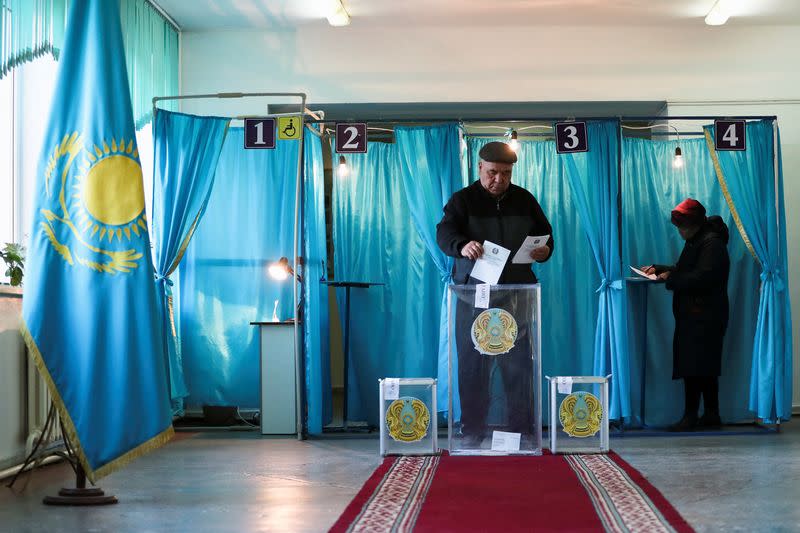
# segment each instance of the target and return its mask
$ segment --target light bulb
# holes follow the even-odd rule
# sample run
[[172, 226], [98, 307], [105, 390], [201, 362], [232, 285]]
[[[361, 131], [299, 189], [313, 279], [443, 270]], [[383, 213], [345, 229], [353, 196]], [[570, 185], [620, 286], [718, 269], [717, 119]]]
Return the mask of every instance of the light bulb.
[[345, 26], [350, 24], [350, 16], [343, 4], [341, 0], [328, 0], [327, 3], [326, 17], [331, 26]]
[[676, 147], [675, 152], [672, 163], [673, 168], [678, 169], [683, 168], [684, 164], [684, 161], [680, 147]]
[[511, 139], [509, 143], [510, 148], [515, 152], [517, 152], [519, 148], [518, 134], [517, 134], [516, 130], [511, 130], [511, 134], [510, 135]]
[[281, 265], [277, 264], [273, 264], [269, 266], [269, 273], [272, 278], [277, 280], [282, 281], [288, 278], [288, 273], [286, 269]]
[[338, 168], [337, 173], [340, 178], [346, 178], [349, 174], [349, 167], [348, 167], [344, 156], [340, 154], [339, 159], [339, 164]]
[[704, 19], [706, 24], [709, 25], [716, 26], [725, 24], [731, 13], [731, 2], [728, 0], [717, 0]]

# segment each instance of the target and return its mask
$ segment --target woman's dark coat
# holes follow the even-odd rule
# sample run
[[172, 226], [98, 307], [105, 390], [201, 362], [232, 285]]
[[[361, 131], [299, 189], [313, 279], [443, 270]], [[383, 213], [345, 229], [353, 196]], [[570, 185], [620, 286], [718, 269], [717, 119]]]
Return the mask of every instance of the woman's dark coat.
[[727, 249], [728, 228], [719, 216], [713, 216], [708, 219], [697, 233], [687, 241], [676, 265], [671, 267], [657, 267], [657, 271], [671, 271], [666, 283], [666, 289], [673, 291], [673, 312], [675, 319], [675, 329], [673, 341], [673, 379], [720, 375], [723, 341], [728, 324], [729, 306], [727, 288], [730, 263]]

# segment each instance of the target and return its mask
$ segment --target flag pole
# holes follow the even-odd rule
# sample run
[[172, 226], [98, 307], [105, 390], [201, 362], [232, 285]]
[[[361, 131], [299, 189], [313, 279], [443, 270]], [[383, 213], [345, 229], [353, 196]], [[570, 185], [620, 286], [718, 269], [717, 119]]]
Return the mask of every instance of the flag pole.
[[67, 453], [67, 458], [75, 471], [76, 477], [75, 488], [61, 488], [57, 496], [46, 496], [43, 500], [43, 504], [47, 505], [70, 506], [84, 506], [107, 505], [118, 503], [118, 499], [113, 495], [107, 494], [99, 487], [86, 487], [87, 478], [86, 473], [81, 463], [77, 458], [72, 449], [66, 432], [63, 432], [64, 438], [64, 443]]

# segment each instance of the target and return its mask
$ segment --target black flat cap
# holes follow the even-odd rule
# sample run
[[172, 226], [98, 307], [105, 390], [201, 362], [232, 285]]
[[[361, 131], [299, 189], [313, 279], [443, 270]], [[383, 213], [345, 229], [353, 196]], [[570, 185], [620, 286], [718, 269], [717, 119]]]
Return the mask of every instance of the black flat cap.
[[511, 148], [509, 145], [503, 142], [494, 141], [488, 143], [481, 148], [479, 152], [479, 157], [486, 162], [513, 164], [517, 162], [517, 155]]

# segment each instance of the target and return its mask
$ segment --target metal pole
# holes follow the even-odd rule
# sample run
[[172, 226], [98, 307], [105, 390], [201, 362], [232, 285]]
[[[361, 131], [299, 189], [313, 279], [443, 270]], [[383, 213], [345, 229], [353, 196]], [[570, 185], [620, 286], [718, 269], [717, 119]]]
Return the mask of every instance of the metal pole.
[[343, 427], [345, 431], [348, 429], [348, 385], [349, 363], [349, 342], [350, 320], [350, 292], [351, 288], [348, 284], [345, 288], [346, 289], [345, 300], [345, 320], [344, 343], [344, 370], [343, 383], [344, 387], [343, 400]]
[[[777, 248], [778, 265], [773, 265], [773, 269], [777, 269], [782, 263], [781, 249], [783, 243], [781, 237], [780, 195], [781, 191], [779, 190], [780, 180], [779, 166], [780, 162], [778, 158], [779, 141], [778, 132], [777, 119], [773, 119], [772, 123], [773, 129], [773, 162], [775, 206], [776, 212], [776, 228], [778, 241]], [[775, 399], [776, 405], [776, 428], [779, 433], [781, 420], [778, 414], [777, 403], [781, 400], [776, 397]], [[787, 285], [785, 291], [789, 290]], [[779, 380], [783, 377], [777, 376]]]
[[[303, 401], [302, 394], [303, 384], [302, 359], [303, 351], [301, 346], [300, 323], [300, 316], [302, 316], [298, 310], [299, 299], [298, 294], [298, 283], [293, 283], [293, 307], [295, 311], [294, 332], [294, 338], [296, 394], [296, 402], [297, 440], [303, 440], [304, 419], [303, 412]], [[297, 163], [295, 208], [294, 221], [294, 272], [299, 273], [299, 239], [302, 238], [300, 211], [302, 196], [302, 191], [304, 136], [304, 113], [306, 101], [306, 95], [302, 93], [299, 117], [300, 123], [300, 134]], [[301, 281], [301, 288], [304, 288]]]

